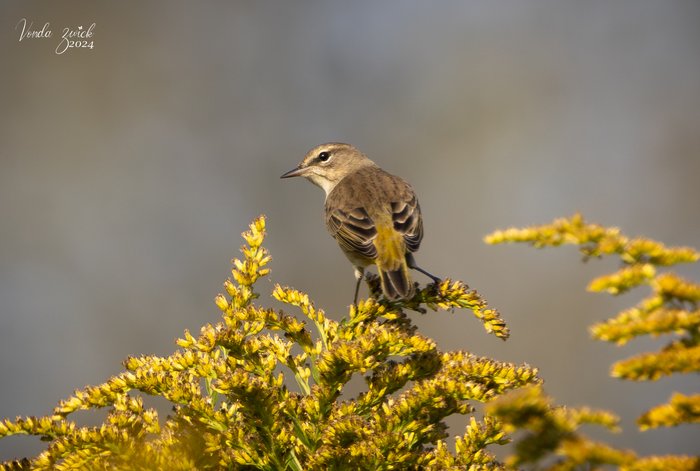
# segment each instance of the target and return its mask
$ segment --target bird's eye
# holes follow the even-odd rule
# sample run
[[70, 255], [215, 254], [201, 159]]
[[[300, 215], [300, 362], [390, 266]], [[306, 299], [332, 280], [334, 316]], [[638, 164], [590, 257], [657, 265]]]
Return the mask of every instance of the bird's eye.
[[320, 152], [318, 156], [318, 160], [322, 162], [327, 162], [330, 158], [330, 153], [326, 151], [322, 151], [324, 152]]

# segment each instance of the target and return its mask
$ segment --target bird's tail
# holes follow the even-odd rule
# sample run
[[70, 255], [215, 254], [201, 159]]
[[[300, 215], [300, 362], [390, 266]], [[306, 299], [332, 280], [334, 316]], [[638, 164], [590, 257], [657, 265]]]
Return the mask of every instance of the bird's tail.
[[406, 299], [412, 297], [414, 290], [414, 286], [411, 279], [405, 253], [406, 249], [405, 244], [401, 235], [392, 228], [384, 231], [379, 230], [375, 242], [377, 248], [378, 256], [376, 263], [384, 296], [390, 300]]
[[381, 286], [383, 293], [387, 299], [391, 300], [406, 299], [412, 297], [414, 290], [413, 284], [409, 274], [405, 262], [402, 266], [395, 270], [383, 270], [378, 267], [378, 271], [380, 278]]

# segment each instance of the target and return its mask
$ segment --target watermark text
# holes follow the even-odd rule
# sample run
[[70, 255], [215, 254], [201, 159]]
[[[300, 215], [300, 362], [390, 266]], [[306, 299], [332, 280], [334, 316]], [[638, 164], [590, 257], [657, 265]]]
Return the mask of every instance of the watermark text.
[[18, 42], [33, 40], [40, 40], [53, 39], [58, 41], [54, 52], [59, 55], [73, 49], [94, 49], [95, 45], [94, 40], [96, 24], [94, 22], [86, 27], [82, 25], [71, 27], [64, 27], [60, 29], [60, 35], [54, 37], [54, 32], [51, 28], [50, 22], [45, 22], [40, 26], [35, 26], [33, 21], [31, 21], [26, 18], [21, 18], [15, 26], [15, 30], [19, 32]]

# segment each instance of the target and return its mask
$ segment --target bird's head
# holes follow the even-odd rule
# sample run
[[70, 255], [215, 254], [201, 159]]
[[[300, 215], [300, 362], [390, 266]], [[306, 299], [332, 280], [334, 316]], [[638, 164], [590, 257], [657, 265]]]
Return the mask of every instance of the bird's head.
[[286, 178], [302, 176], [323, 189], [327, 196], [334, 187], [346, 176], [366, 166], [375, 165], [372, 161], [356, 148], [348, 144], [332, 142], [319, 145], [310, 150], [296, 168], [282, 175], [281, 178]]

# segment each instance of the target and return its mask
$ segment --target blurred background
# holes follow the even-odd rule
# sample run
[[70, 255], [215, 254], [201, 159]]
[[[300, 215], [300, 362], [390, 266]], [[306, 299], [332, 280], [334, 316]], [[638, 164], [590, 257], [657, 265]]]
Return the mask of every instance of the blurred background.
[[[76, 388], [101, 382], [119, 371], [126, 355], [172, 352], [181, 333], [220, 319], [212, 298], [221, 290], [248, 223], [261, 212], [267, 214], [273, 280], [305, 291], [336, 320], [343, 316], [352, 298], [354, 280], [351, 267], [323, 227], [323, 191], [302, 180], [279, 180], [313, 145], [332, 140], [352, 142], [384, 168], [409, 180], [419, 195], [426, 227], [418, 262], [430, 272], [467, 281], [501, 311], [513, 334], [505, 343], [486, 333], [470, 312], [413, 314], [425, 334], [436, 339], [441, 349], [458, 349], [539, 367], [547, 389], [562, 404], [608, 408], [623, 416], [623, 434], [590, 433], [615, 445], [647, 454], [697, 452], [697, 427], [637, 433], [633, 420], [649, 407], [667, 400], [673, 391], [698, 392], [697, 377], [669, 377], [653, 383], [625, 383], [608, 377], [610, 363], [638, 352], [657, 349], [668, 339], [642, 340], [621, 348], [591, 340], [586, 327], [636, 303], [646, 292], [617, 298], [585, 292], [589, 279], [617, 268], [613, 260], [582, 263], [574, 248], [540, 251], [522, 246], [485, 246], [481, 237], [497, 228], [542, 223], [580, 211], [590, 220], [677, 245], [700, 246], [700, 3], [696, 1], [567, 1], [321, 2], [124, 2], [4, 0], [0, 12], [0, 417], [46, 414]], [[94, 24], [94, 48], [55, 53], [63, 28]], [[45, 445], [30, 437], [0, 440], [0, 459], [35, 453]], [[22, 17], [39, 29], [48, 21], [54, 38], [19, 40]], [[683, 276], [700, 279], [699, 268], [682, 267]], [[453, 433], [463, 433], [465, 421], [450, 421]], [[258, 284], [264, 304], [272, 282]]]

